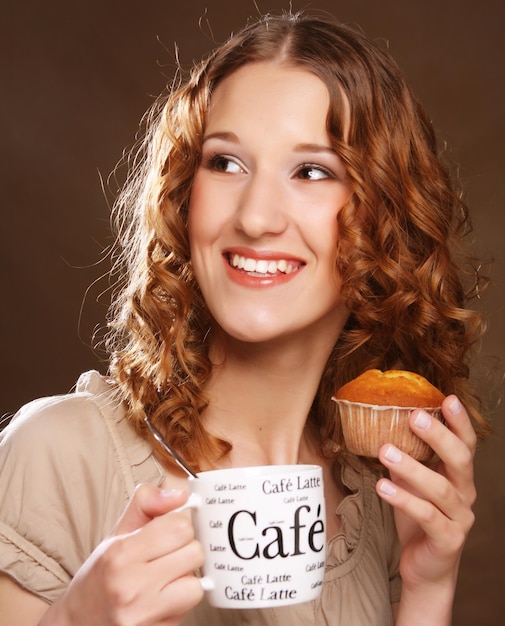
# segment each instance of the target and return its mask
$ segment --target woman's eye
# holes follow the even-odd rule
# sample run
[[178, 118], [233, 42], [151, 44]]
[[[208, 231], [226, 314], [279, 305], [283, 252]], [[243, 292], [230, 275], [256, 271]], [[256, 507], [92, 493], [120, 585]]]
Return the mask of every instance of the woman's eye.
[[208, 164], [208, 168], [218, 172], [227, 173], [240, 173], [243, 171], [239, 164], [233, 160], [225, 156], [221, 155], [215, 155], [209, 159]]
[[331, 178], [335, 178], [335, 176], [327, 169], [321, 166], [312, 164], [304, 164], [298, 169], [295, 176], [303, 180], [319, 180]]

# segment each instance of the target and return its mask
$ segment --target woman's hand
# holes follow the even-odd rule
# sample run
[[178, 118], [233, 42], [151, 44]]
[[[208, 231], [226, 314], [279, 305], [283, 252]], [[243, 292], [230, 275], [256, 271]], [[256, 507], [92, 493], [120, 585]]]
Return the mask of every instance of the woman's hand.
[[380, 449], [380, 460], [390, 471], [391, 479], [380, 479], [377, 485], [377, 493], [394, 507], [397, 530], [402, 547], [400, 568], [403, 584], [402, 599], [397, 623], [420, 624], [450, 624], [457, 574], [463, 546], [474, 521], [472, 509], [476, 496], [473, 474], [473, 462], [477, 439], [468, 415], [456, 396], [452, 395], [444, 400], [442, 407], [446, 425], [421, 410], [412, 411], [410, 424], [413, 431], [431, 446], [440, 459], [432, 468], [421, 464], [394, 447], [387, 444]]
[[203, 593], [200, 583], [193, 573], [203, 564], [203, 552], [200, 545], [194, 538], [192, 523], [187, 511], [172, 512], [187, 501], [187, 493], [180, 491], [166, 492], [146, 483], [138, 487], [113, 533], [98, 546], [79, 570], [64, 595], [47, 613], [40, 624], [85, 626], [148, 626], [155, 625], [174, 626], [180, 623], [186, 613], [201, 600]]

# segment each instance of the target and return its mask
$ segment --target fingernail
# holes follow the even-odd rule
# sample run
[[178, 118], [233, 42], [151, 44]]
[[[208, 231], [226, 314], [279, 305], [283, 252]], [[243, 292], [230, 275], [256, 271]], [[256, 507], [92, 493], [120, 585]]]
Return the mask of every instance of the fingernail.
[[183, 511], [189, 509], [194, 509], [198, 508], [202, 506], [202, 498], [197, 493], [191, 493], [186, 503], [174, 510], [174, 512], [178, 512]]
[[160, 492], [160, 496], [164, 498], [169, 498], [181, 495], [184, 491], [180, 489], [161, 489]]
[[385, 453], [385, 458], [389, 460], [390, 462], [397, 463], [401, 461], [402, 456], [400, 451], [396, 448], [394, 446], [390, 445], [387, 449]]
[[211, 591], [215, 589], [215, 585], [211, 578], [207, 576], [205, 576], [199, 579], [201, 586], [204, 591]]
[[449, 411], [450, 409], [451, 413], [456, 414], [460, 412], [462, 408], [459, 400], [457, 397], [453, 397], [455, 398], [450, 402], [449, 407]]
[[425, 412], [423, 411], [419, 411], [414, 421], [414, 425], [418, 428], [422, 430], [425, 430], [430, 426], [431, 422], [431, 416]]
[[392, 483], [386, 480], [383, 480], [380, 484], [379, 488], [382, 493], [388, 496], [392, 496], [396, 493], [396, 489]]

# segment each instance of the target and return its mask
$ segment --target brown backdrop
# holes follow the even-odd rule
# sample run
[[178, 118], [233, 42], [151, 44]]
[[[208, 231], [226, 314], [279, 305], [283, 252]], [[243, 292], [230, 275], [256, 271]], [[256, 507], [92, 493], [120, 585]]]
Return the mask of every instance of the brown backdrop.
[[[182, 64], [188, 65], [256, 12], [254, 0], [150, 0], [140, 1], [4, 0], [0, 9], [1, 81], [0, 85], [2, 229], [1, 262], [2, 293], [1, 322], [2, 345], [1, 412], [8, 414], [33, 397], [68, 391], [82, 369], [106, 367], [91, 349], [93, 329], [102, 326], [108, 298], [108, 281], [100, 278], [108, 270], [108, 193], [104, 195], [100, 182], [109, 176], [125, 147], [132, 145], [141, 115], [171, 77], [174, 67], [174, 41], [179, 45]], [[428, 109], [452, 159], [458, 162], [474, 217], [478, 251], [495, 259], [492, 287], [480, 304], [489, 318], [490, 330], [482, 351], [504, 358], [504, 225], [504, 45], [505, 3], [501, 0], [313, 0], [312, 7], [330, 12], [343, 21], [359, 24], [370, 37], [386, 42]], [[503, 407], [490, 413], [497, 433], [478, 451], [477, 480], [480, 496], [476, 508], [477, 522], [469, 540], [463, 561], [456, 607], [455, 625], [495, 626], [502, 623], [505, 607], [505, 435]], [[482, 368], [479, 373], [484, 394], [493, 402], [497, 401], [496, 384]], [[288, 0], [257, 0], [261, 12], [289, 8]], [[310, 4], [293, 0], [295, 11]]]

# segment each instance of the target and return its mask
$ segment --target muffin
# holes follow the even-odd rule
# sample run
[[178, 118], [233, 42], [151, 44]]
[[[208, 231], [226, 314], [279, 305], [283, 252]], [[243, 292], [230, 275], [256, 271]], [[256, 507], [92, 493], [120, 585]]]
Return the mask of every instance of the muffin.
[[416, 408], [421, 408], [441, 420], [441, 404], [445, 396], [425, 378], [413, 372], [398, 370], [390, 370], [383, 372], [377, 369], [370, 369], [341, 387], [332, 399], [337, 403], [339, 411], [346, 448], [351, 452], [362, 456], [377, 457], [381, 446], [385, 443], [392, 443], [403, 451], [419, 461], [427, 461], [433, 453], [430, 447], [410, 430], [408, 420], [411, 411]]

